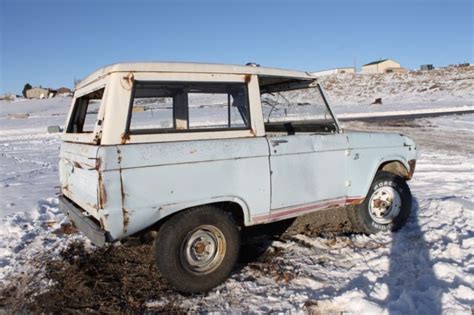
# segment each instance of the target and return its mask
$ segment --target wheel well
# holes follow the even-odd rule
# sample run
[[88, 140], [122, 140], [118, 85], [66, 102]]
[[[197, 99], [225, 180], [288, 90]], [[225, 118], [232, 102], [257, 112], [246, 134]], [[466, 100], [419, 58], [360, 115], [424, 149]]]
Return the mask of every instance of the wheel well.
[[238, 226], [242, 227], [245, 226], [245, 222], [243, 210], [241, 206], [237, 203], [233, 202], [218, 202], [216, 203], [212, 203], [209, 205], [214, 205], [218, 207], [224, 211], [230, 213]]
[[407, 169], [401, 162], [397, 161], [388, 161], [380, 165], [378, 171], [382, 171], [381, 170], [392, 173], [401, 177], [405, 179], [409, 179], [410, 177], [409, 171]]
[[231, 214], [237, 225], [242, 227], [245, 226], [244, 210], [242, 208], [238, 203], [230, 201], [224, 201], [222, 202], [217, 202], [201, 204], [197, 205], [177, 211], [177, 212], [170, 215], [159, 221], [158, 224], [162, 224], [162, 223], [178, 213], [194, 208], [204, 206], [214, 206], [219, 208], [222, 210]]
[[167, 216], [160, 220], [155, 223], [149, 227], [135, 234], [137, 236], [139, 235], [144, 236], [149, 232], [158, 231], [163, 224], [172, 217], [178, 213], [197, 207], [204, 206], [215, 206], [221, 209], [226, 212], [230, 213], [238, 226], [243, 228], [245, 225], [245, 220], [243, 210], [241, 206], [237, 202], [219, 202], [203, 204], [198, 205], [180, 210]]

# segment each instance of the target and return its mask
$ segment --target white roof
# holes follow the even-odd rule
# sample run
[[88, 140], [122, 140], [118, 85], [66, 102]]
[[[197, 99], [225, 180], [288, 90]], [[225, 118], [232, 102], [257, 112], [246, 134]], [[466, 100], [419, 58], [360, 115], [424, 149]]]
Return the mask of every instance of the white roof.
[[195, 73], [211, 73], [234, 74], [253, 74], [265, 76], [282, 77], [289, 77], [301, 79], [316, 79], [316, 77], [309, 72], [288, 70], [284, 69], [249, 66], [222, 64], [190, 63], [163, 62], [134, 62], [130, 63], [118, 63], [106, 66], [95, 71], [80, 82], [77, 86], [78, 89], [109, 74], [117, 72], [172, 72]]

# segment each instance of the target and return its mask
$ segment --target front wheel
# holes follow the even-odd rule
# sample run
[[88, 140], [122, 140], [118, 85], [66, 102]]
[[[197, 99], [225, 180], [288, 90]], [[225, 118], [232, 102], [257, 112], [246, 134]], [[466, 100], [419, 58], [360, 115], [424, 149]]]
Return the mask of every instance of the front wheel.
[[348, 209], [348, 215], [355, 231], [371, 234], [381, 231], [395, 231], [401, 228], [406, 222], [410, 213], [412, 205], [412, 196], [409, 187], [404, 179], [392, 173], [383, 171], [379, 171], [376, 175], [366, 198], [362, 204]]
[[196, 293], [208, 291], [226, 279], [234, 266], [238, 256], [239, 248], [239, 233], [236, 225], [231, 215], [216, 207], [210, 206], [203, 206], [178, 213], [165, 223], [160, 229], [154, 245], [156, 262], [162, 278], [179, 291], [187, 293]]

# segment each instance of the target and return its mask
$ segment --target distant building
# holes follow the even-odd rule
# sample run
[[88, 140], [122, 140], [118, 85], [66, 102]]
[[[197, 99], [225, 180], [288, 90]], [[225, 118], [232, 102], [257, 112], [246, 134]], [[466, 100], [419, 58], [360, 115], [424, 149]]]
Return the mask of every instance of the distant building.
[[420, 68], [420, 70], [424, 71], [433, 70], [434, 68], [432, 64], [424, 64], [426, 65], [421, 65]]
[[[403, 70], [401, 71], [396, 70], [401, 68], [400, 64], [392, 60], [388, 59], [383, 59], [385, 60], [382, 60], [371, 62], [362, 66], [362, 73], [377, 73], [398, 72], [403, 72]], [[406, 70], [406, 68], [404, 72], [408, 71]]]
[[340, 67], [342, 68], [337, 68], [325, 70], [315, 72], [311, 73], [316, 76], [323, 76], [335, 74], [346, 73], [355, 73], [355, 68], [351, 67]]
[[9, 93], [5, 93], [7, 94], [0, 95], [0, 100], [3, 100], [12, 101], [16, 100], [17, 96], [15, 94]]
[[65, 87], [61, 87], [56, 90], [56, 94], [70, 94], [72, 93], [71, 89]]
[[41, 99], [48, 98], [50, 93], [50, 90], [45, 88], [37, 87], [36, 87], [26, 91], [26, 97], [29, 99]]

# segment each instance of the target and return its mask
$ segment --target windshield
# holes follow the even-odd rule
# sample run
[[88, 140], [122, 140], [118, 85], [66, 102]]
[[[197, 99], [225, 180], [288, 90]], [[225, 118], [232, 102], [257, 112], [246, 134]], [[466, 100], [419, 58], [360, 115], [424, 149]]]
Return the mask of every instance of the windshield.
[[280, 122], [294, 122], [311, 120], [323, 124], [335, 124], [334, 119], [326, 103], [321, 90], [317, 84], [308, 83], [304, 84], [299, 83], [274, 86], [266, 86], [261, 88], [262, 93], [261, 98], [263, 112], [265, 123]]

